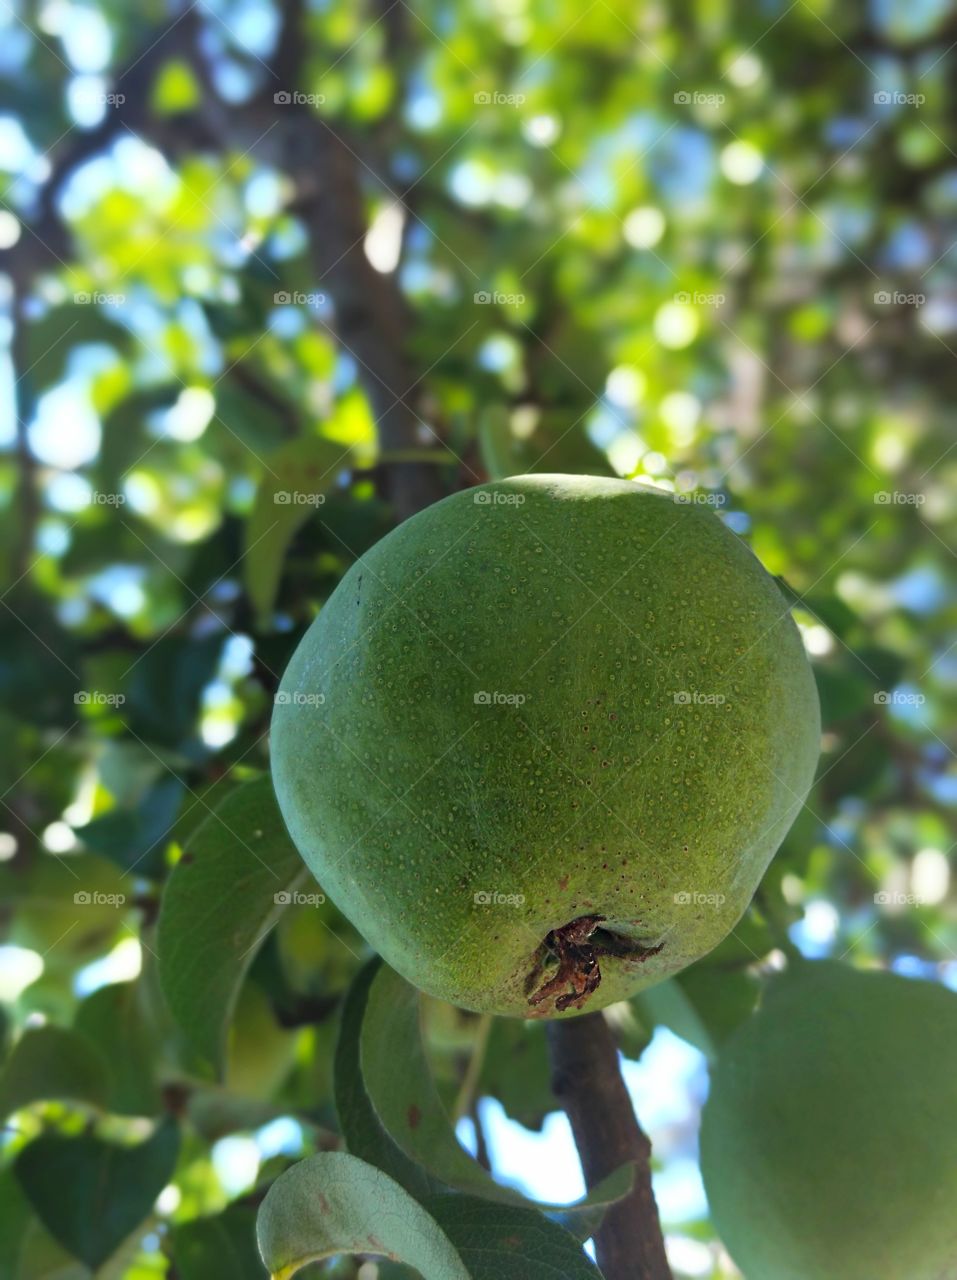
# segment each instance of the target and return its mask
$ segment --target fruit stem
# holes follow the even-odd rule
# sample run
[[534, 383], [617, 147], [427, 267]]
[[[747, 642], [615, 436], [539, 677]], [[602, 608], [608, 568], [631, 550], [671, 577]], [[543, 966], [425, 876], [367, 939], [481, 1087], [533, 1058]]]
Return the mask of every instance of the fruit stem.
[[548, 1022], [547, 1028], [553, 1091], [569, 1118], [587, 1187], [591, 1188], [624, 1163], [634, 1163], [636, 1180], [628, 1197], [610, 1207], [594, 1237], [598, 1264], [605, 1280], [672, 1280], [651, 1181], [651, 1143], [641, 1128], [621, 1074], [618, 1050], [611, 1029], [600, 1012]]

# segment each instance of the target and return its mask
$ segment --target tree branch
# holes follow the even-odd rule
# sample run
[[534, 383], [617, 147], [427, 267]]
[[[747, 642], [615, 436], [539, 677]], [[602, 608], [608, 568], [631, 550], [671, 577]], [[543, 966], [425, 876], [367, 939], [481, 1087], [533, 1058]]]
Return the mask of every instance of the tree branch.
[[610, 1027], [600, 1012], [548, 1023], [547, 1029], [554, 1093], [568, 1115], [588, 1189], [626, 1162], [633, 1162], [636, 1169], [634, 1188], [626, 1199], [610, 1207], [595, 1237], [597, 1260], [605, 1280], [672, 1280], [652, 1188], [650, 1164], [651, 1146], [636, 1117], [619, 1068], [618, 1051]]

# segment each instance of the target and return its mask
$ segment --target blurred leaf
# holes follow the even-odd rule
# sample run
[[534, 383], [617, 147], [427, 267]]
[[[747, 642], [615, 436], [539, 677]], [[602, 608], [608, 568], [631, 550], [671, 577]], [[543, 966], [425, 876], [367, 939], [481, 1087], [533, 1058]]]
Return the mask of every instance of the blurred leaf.
[[174, 1225], [171, 1232], [172, 1255], [179, 1280], [266, 1280], [267, 1274], [259, 1256], [256, 1240], [256, 1215], [254, 1210], [239, 1206], [231, 1206], [218, 1215], [198, 1218]]
[[157, 1196], [173, 1175], [179, 1146], [179, 1135], [173, 1122], [165, 1121], [148, 1140], [134, 1147], [121, 1147], [92, 1136], [68, 1137], [44, 1133], [24, 1148], [13, 1165], [18, 1181], [44, 1225], [68, 1251], [94, 1269], [105, 1263], [133, 1230], [149, 1216]]
[[335, 485], [339, 472], [350, 462], [350, 448], [318, 437], [309, 437], [290, 442], [268, 456], [253, 508], [247, 524], [244, 569], [247, 591], [255, 609], [263, 623], [267, 621], [278, 587], [287, 548], [299, 527], [319, 510], [327, 492]]
[[0, 864], [0, 901], [2, 908], [3, 937], [12, 943], [38, 951], [43, 956], [47, 975], [74, 970], [105, 951], [123, 927], [130, 884], [112, 863], [95, 854], [72, 854], [62, 857], [42, 853], [27, 863], [16, 861]]
[[750, 1015], [756, 1004], [760, 988], [758, 980], [744, 970], [723, 971], [700, 963], [632, 998], [643, 1017], [653, 1026], [664, 1026], [696, 1048], [712, 1062], [727, 1036]]
[[555, 1109], [556, 1103], [551, 1087], [551, 1072], [544, 1026], [539, 1022], [497, 1017], [492, 1023], [478, 1086], [478, 1094], [494, 1096], [501, 1104], [510, 1118], [533, 1130], [540, 1130], [546, 1115]]
[[216, 672], [224, 642], [222, 634], [204, 637], [166, 636], [160, 639], [136, 661], [126, 682], [127, 714], [130, 727], [140, 738], [169, 747], [179, 747], [195, 733], [203, 691]]
[[154, 1036], [159, 1030], [151, 1021], [141, 980], [104, 985], [82, 1001], [77, 1010], [75, 1027], [97, 1046], [110, 1064], [111, 1084], [109, 1095], [109, 1109], [120, 1114], [152, 1116], [160, 1110], [161, 1096], [156, 1077], [157, 1044]]
[[34, 1101], [56, 1099], [87, 1103], [99, 1108], [106, 1108], [109, 1099], [111, 1079], [111, 1066], [96, 1044], [80, 1032], [49, 1025], [27, 1029], [14, 1047], [0, 1077], [0, 1116], [6, 1116]]
[[73, 830], [77, 836], [88, 848], [109, 858], [126, 871], [135, 869], [138, 875], [157, 877], [165, 867], [165, 847], [172, 835], [172, 829], [183, 801], [185, 790], [183, 783], [177, 777], [165, 777], [150, 789], [134, 810], [114, 809]]
[[219, 1072], [223, 1069], [227, 1030], [245, 974], [260, 943], [279, 918], [291, 891], [308, 880], [308, 873], [287, 834], [268, 778], [263, 778], [231, 792], [215, 812], [208, 816], [190, 839], [165, 888], [159, 921], [158, 942], [161, 985], [172, 1013], [198, 1053]]
[[30, 1204], [20, 1187], [12, 1167], [0, 1171], [0, 1275], [6, 1280], [21, 1280], [21, 1258], [32, 1214]]

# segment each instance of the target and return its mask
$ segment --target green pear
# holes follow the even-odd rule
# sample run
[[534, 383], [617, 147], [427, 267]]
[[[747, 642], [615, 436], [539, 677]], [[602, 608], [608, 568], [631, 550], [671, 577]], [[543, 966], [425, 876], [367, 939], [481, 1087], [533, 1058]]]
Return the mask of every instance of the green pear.
[[730, 1038], [717, 1063], [701, 1126], [701, 1166], [715, 1226], [746, 1280], [957, 1280], [957, 996], [939, 985], [880, 972], [861, 972], [833, 962], [806, 962], [773, 983], [761, 1009]]
[[455, 494], [402, 524], [351, 567], [297, 648], [282, 681], [272, 724], [272, 776], [292, 839], [328, 896], [388, 962], [418, 988], [461, 1007], [520, 1017], [552, 1017], [605, 1006], [684, 968], [714, 947], [737, 922], [808, 792], [819, 750], [819, 713], [813, 677], [785, 599], [747, 547], [704, 506], [622, 480], [539, 474], [504, 480]]

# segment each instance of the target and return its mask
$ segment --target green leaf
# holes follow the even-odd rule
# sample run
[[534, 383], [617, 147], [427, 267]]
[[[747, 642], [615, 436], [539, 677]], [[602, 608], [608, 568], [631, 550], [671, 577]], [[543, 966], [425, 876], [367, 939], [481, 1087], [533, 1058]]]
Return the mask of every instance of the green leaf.
[[144, 1144], [124, 1148], [91, 1135], [74, 1138], [51, 1133], [41, 1135], [24, 1148], [13, 1165], [18, 1180], [42, 1223], [69, 1252], [94, 1269], [106, 1262], [128, 1235], [150, 1215], [155, 1199], [174, 1173], [180, 1138], [174, 1123], [166, 1120]]
[[139, 876], [159, 876], [165, 865], [165, 847], [172, 835], [172, 829], [183, 801], [185, 789], [179, 779], [167, 776], [150, 789], [135, 809], [114, 809], [75, 829], [75, 833], [86, 847], [109, 858], [125, 870], [134, 868]]
[[460, 1145], [437, 1092], [424, 1049], [420, 1028], [418, 992], [384, 964], [371, 981], [360, 1039], [361, 1073], [372, 1104], [385, 1131], [405, 1154], [445, 1185], [510, 1204], [534, 1207], [550, 1214], [586, 1239], [597, 1227], [607, 1206], [628, 1194], [633, 1182], [633, 1169], [626, 1164], [596, 1186], [585, 1199], [569, 1206], [535, 1204], [515, 1190], [501, 1186]]
[[517, 435], [512, 428], [511, 415], [505, 405], [490, 405], [480, 416], [478, 426], [479, 446], [483, 464], [490, 478], [494, 480], [531, 472], [607, 475], [614, 474], [604, 453], [593, 445], [579, 416], [553, 412], [543, 414], [530, 435]]
[[340, 1253], [371, 1253], [415, 1266], [426, 1280], [470, 1280], [469, 1273], [451, 1241], [418, 1202], [386, 1174], [350, 1154], [333, 1152], [316, 1155], [300, 1162], [279, 1177], [267, 1193], [259, 1212], [257, 1232], [261, 1254], [273, 1280], [285, 1280], [308, 1263]]
[[74, 1026], [102, 1051], [110, 1065], [112, 1077], [108, 1106], [112, 1112], [131, 1115], [155, 1115], [161, 1107], [161, 1095], [156, 1079], [156, 1047], [141, 980], [107, 985], [100, 988], [79, 1004]]
[[551, 1073], [544, 1025], [540, 1022], [508, 1018], [498, 1018], [493, 1021], [484, 1058], [478, 1089], [480, 1095], [491, 1095], [501, 1103], [507, 1115], [532, 1130], [540, 1130], [547, 1114], [555, 1109], [555, 1100], [551, 1087]]
[[259, 779], [231, 792], [195, 831], [164, 889], [158, 928], [158, 945], [161, 986], [171, 1012], [194, 1049], [220, 1073], [223, 1069], [227, 1030], [242, 982], [257, 949], [282, 912], [292, 890], [307, 880], [308, 873], [287, 834], [268, 778]]
[[169, 747], [179, 747], [194, 735], [204, 689], [216, 673], [224, 643], [224, 635], [217, 634], [200, 638], [185, 636], [166, 636], [155, 643], [131, 668], [125, 691], [127, 699], [126, 711], [131, 727], [140, 738]]
[[715, 967], [700, 964], [639, 994], [632, 1001], [643, 1018], [652, 1025], [665, 1027], [703, 1053], [710, 1061], [714, 1061], [723, 1042], [734, 1028], [748, 1017], [755, 1005], [760, 988], [758, 981], [745, 971], [723, 971]]
[[388, 1174], [413, 1195], [420, 1197], [440, 1189], [442, 1184], [431, 1177], [421, 1165], [409, 1159], [384, 1129], [368, 1096], [360, 1067], [360, 1043], [369, 990], [383, 962], [375, 957], [357, 974], [346, 996], [342, 1010], [334, 1064], [334, 1085], [336, 1109], [348, 1150]]
[[264, 1280], [266, 1273], [258, 1255], [256, 1243], [256, 1216], [254, 1210], [234, 1205], [219, 1214], [174, 1225], [171, 1231], [172, 1255], [178, 1277], [182, 1280]]
[[29, 1202], [23, 1193], [12, 1169], [8, 1168], [0, 1172], [0, 1275], [7, 1280], [16, 1280], [20, 1273], [20, 1266], [24, 1245], [31, 1221], [32, 1213]]
[[290, 441], [270, 455], [247, 523], [244, 571], [247, 592], [260, 619], [267, 619], [276, 596], [287, 549], [297, 530], [319, 509], [341, 470], [350, 461], [351, 449], [318, 436]]
[[456, 1246], [472, 1280], [573, 1280], [601, 1280], [600, 1273], [585, 1255], [575, 1237], [534, 1209], [517, 1206], [505, 1206], [465, 1195], [443, 1195], [427, 1199], [422, 1203]]
[[414, 1266], [425, 1280], [579, 1280], [600, 1280], [599, 1272], [586, 1258], [574, 1238], [534, 1209], [498, 1204], [459, 1194], [433, 1196], [420, 1204], [387, 1175], [347, 1153], [323, 1153], [301, 1162], [276, 1179], [260, 1209], [258, 1228], [260, 1249], [273, 1280], [287, 1280], [307, 1263], [341, 1253], [370, 1253]]
[[108, 1104], [111, 1074], [110, 1064], [94, 1043], [86, 1036], [74, 1030], [49, 1025], [26, 1030], [15, 1046], [0, 1076], [0, 1116], [5, 1116], [35, 1101], [55, 1099], [87, 1103], [103, 1110]]

